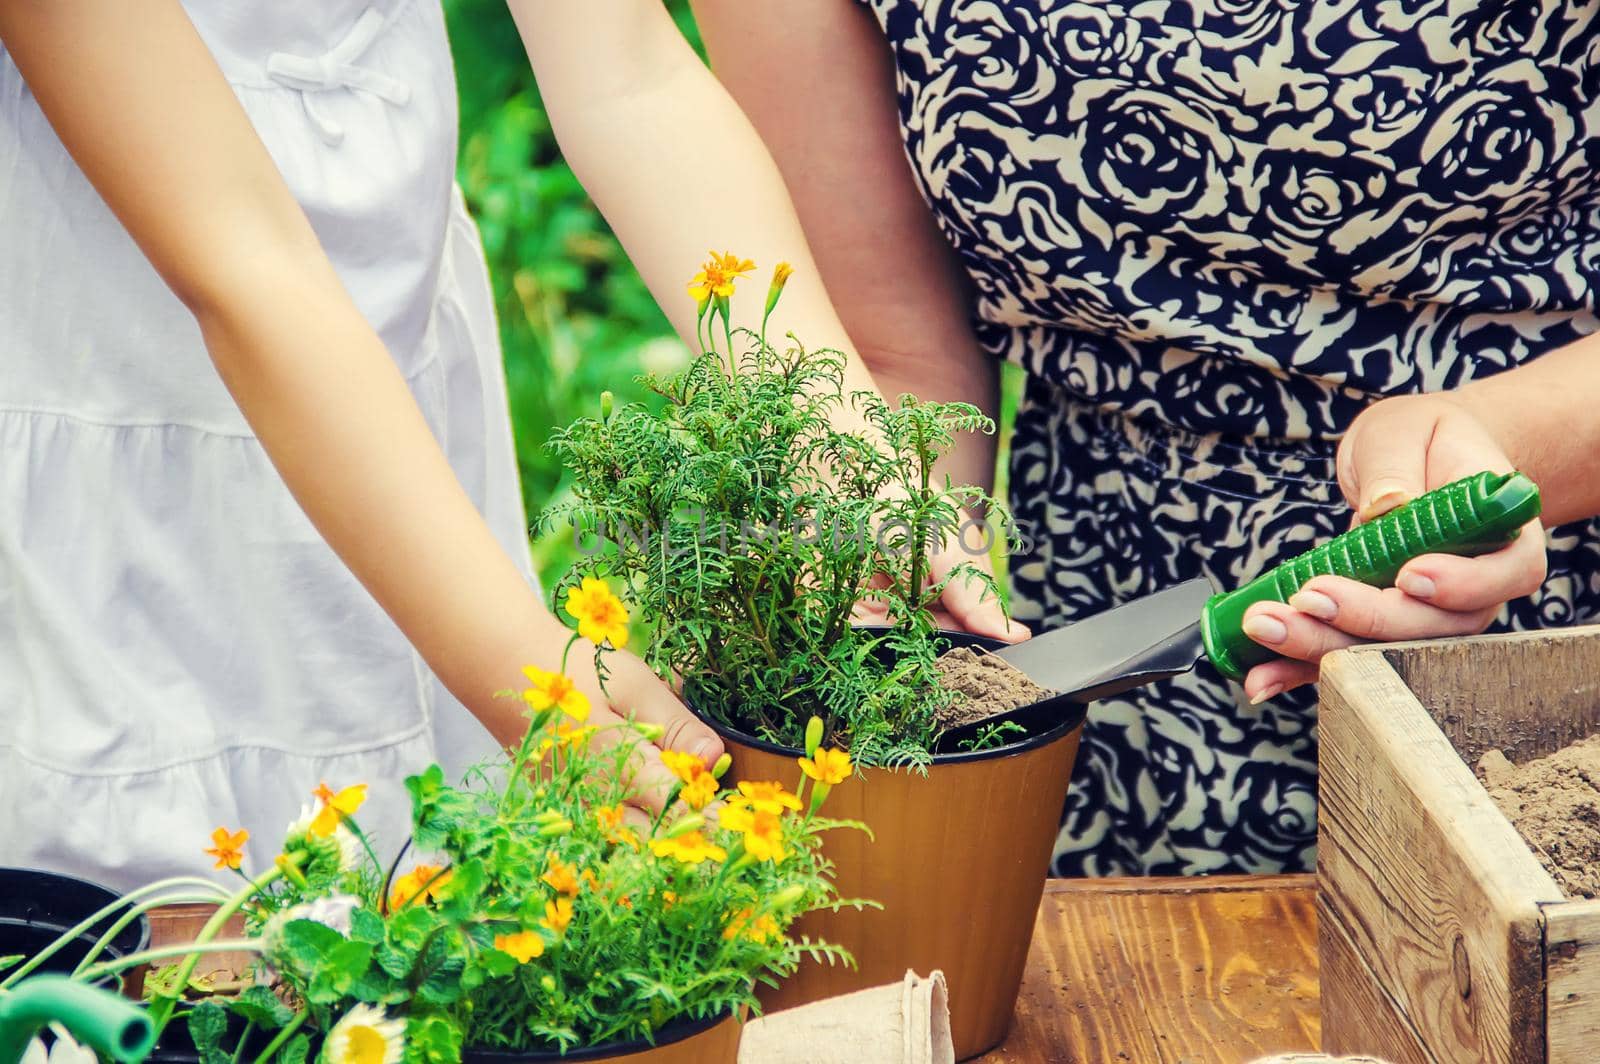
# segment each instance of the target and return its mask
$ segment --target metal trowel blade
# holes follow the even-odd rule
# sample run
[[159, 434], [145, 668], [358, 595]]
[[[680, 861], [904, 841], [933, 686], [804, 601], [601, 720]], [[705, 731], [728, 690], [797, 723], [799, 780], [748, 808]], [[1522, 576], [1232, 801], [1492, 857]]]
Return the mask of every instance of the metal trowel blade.
[[1215, 588], [1202, 577], [1129, 602], [1080, 621], [994, 652], [1046, 689], [1084, 701], [1107, 696], [1189, 670], [1206, 653], [1199, 632], [1199, 619]]

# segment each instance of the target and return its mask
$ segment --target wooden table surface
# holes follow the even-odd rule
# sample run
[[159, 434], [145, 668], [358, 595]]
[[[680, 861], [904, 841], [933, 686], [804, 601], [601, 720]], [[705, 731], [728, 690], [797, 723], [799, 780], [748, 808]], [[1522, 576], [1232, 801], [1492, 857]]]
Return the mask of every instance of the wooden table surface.
[[1004, 1045], [977, 1060], [985, 1064], [1240, 1064], [1267, 1054], [1317, 1049], [1320, 1033], [1314, 876], [1218, 877], [1182, 879], [1051, 880], [1046, 886], [1012, 1031]]

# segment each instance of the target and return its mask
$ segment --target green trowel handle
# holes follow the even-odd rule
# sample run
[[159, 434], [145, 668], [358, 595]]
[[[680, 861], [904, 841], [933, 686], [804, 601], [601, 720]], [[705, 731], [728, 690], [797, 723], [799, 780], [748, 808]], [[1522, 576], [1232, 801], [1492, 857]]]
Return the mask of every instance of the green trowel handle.
[[152, 1049], [156, 1034], [149, 1018], [139, 1006], [108, 990], [99, 989], [58, 976], [48, 975], [26, 979], [11, 990], [0, 992], [0, 1064], [16, 1064], [36, 1032], [51, 1023], [60, 1023], [81, 1043], [95, 1050], [103, 1059], [128, 1064], [143, 1061]]
[[1513, 542], [1523, 525], [1540, 514], [1541, 502], [1537, 486], [1522, 473], [1498, 474], [1483, 472], [1438, 488], [1276, 567], [1240, 589], [1211, 597], [1204, 610], [1201, 628], [1208, 657], [1225, 676], [1240, 680], [1250, 668], [1276, 657], [1272, 651], [1250, 639], [1241, 629], [1247, 607], [1261, 601], [1285, 602], [1314, 576], [1339, 575], [1376, 587], [1391, 587], [1402, 566], [1423, 554], [1444, 553], [1467, 556], [1490, 552]]

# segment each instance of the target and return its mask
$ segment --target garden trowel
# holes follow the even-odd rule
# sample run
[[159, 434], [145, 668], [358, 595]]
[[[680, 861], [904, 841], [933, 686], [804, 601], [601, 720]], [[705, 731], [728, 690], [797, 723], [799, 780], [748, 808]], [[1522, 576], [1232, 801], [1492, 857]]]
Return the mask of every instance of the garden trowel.
[[1006, 720], [1033, 724], [1036, 711], [1066, 701], [1086, 703], [1185, 672], [1206, 658], [1226, 677], [1240, 681], [1253, 666], [1273, 659], [1275, 653], [1243, 634], [1245, 610], [1258, 601], [1285, 601], [1316, 575], [1340, 575], [1377, 587], [1390, 587], [1405, 563], [1423, 554], [1446, 553], [1467, 556], [1493, 551], [1513, 542], [1523, 526], [1541, 512], [1539, 489], [1525, 475], [1482, 473], [1440, 487], [1282, 564], [1235, 591], [1218, 593], [1205, 578], [1191, 580], [994, 652], [1057, 696], [949, 730], [940, 737], [940, 747], [948, 750]]

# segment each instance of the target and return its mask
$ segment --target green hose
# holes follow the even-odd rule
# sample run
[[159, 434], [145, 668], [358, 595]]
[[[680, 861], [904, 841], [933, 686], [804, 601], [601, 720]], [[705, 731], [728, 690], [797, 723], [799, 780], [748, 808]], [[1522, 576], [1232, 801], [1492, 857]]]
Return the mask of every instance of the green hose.
[[143, 1008], [111, 991], [99, 989], [59, 976], [46, 975], [31, 978], [8, 991], [0, 992], [0, 1064], [17, 1064], [33, 1037], [44, 1027], [56, 1022], [67, 1029], [73, 1037], [105, 1058], [123, 1064], [138, 1064], [151, 1052], [155, 1038], [154, 1029]]

